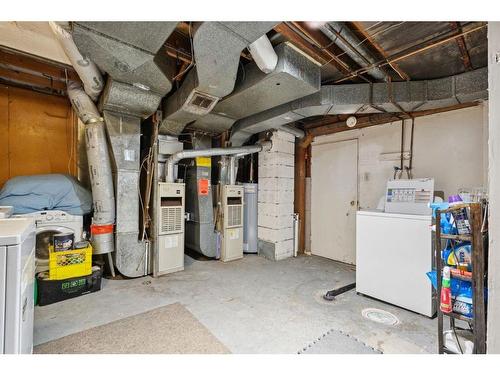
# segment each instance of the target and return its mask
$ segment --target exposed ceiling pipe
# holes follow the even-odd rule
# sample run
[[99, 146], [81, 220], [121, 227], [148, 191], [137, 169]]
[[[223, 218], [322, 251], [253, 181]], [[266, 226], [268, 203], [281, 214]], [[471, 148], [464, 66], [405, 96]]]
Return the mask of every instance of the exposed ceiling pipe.
[[278, 57], [276, 53], [273, 48], [271, 43], [266, 35], [264, 35], [258, 39], [254, 42], [249, 45], [248, 48], [249, 51], [260, 70], [267, 74], [271, 73], [276, 67], [278, 61]]
[[[344, 22], [330, 22], [322, 25], [319, 29], [327, 36], [361, 67], [366, 67], [372, 64], [375, 64], [377, 60], [366, 46], [362, 44], [358, 37], [352, 32]], [[388, 74], [376, 66], [366, 72], [377, 80], [387, 80]]]
[[366, 84], [324, 85], [318, 93], [296, 100], [243, 119], [236, 122], [232, 129], [230, 140], [233, 146], [241, 145], [253, 134], [272, 129], [278, 129], [285, 125], [308, 117], [333, 114], [346, 114], [392, 112], [410, 111], [440, 108], [456, 104], [487, 99], [488, 95], [487, 67], [449, 77], [431, 80]]
[[53, 21], [49, 21], [49, 25], [71, 63], [71, 64], [79, 76], [83, 83], [85, 92], [89, 95], [92, 100], [96, 101], [104, 87], [104, 82], [101, 74], [94, 62], [87, 58], [83, 57], [75, 44], [71, 34]]
[[266, 141], [255, 145], [238, 147], [222, 148], [201, 149], [195, 150], [186, 150], [180, 151], [170, 156], [166, 161], [166, 182], [174, 182], [174, 167], [180, 160], [188, 158], [219, 156], [236, 155], [240, 154], [243, 155], [265, 151], [269, 151], [272, 146], [272, 141]]
[[182, 86], [168, 98], [163, 101], [163, 120], [160, 127], [160, 133], [164, 134], [177, 135], [181, 133], [186, 125], [210, 113], [219, 100], [232, 92], [235, 84], [239, 65], [241, 52], [247, 47], [265, 34], [275, 26], [277, 22], [204, 22], [195, 24], [192, 45], [196, 67], [190, 70]]

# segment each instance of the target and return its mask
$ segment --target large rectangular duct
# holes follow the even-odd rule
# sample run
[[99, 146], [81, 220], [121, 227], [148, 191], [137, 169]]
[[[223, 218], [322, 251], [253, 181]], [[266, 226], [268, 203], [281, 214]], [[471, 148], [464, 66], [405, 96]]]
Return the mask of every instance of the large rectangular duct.
[[246, 64], [243, 82], [236, 87], [232, 94], [218, 102], [212, 112], [196, 121], [191, 127], [217, 133], [227, 130], [233, 125], [235, 121], [294, 100], [317, 92], [320, 88], [320, 67], [295, 49], [286, 43], [282, 43], [274, 48], [279, 60], [273, 72], [266, 74], [261, 71], [255, 63]]
[[111, 146], [114, 183], [115, 187], [116, 207], [115, 264], [119, 271], [127, 277], [137, 277], [147, 274], [147, 243], [139, 241], [139, 200], [140, 148], [140, 118], [124, 114], [104, 110], [103, 114]]
[[277, 129], [292, 122], [313, 116], [335, 114], [394, 112], [422, 110], [440, 108], [462, 103], [488, 99], [487, 67], [445, 78], [425, 81], [396, 82], [388, 83], [333, 85], [322, 86], [320, 92], [282, 105], [243, 119], [236, 122], [232, 129], [231, 140], [233, 146], [242, 145], [252, 134], [271, 129]]
[[73, 38], [81, 53], [94, 61], [100, 69], [108, 73], [114, 80], [130, 84], [158, 94], [162, 97], [171, 90], [171, 79], [175, 72], [175, 62], [165, 56], [163, 44], [176, 27], [177, 22], [75, 22], [73, 26]]
[[165, 100], [163, 107], [164, 117], [160, 129], [161, 133], [176, 135], [180, 134], [186, 125], [209, 113], [218, 101], [233, 91], [242, 50], [273, 28], [278, 23], [274, 22], [204, 22], [194, 24], [193, 48], [196, 65], [188, 74], [181, 87], [170, 97]]

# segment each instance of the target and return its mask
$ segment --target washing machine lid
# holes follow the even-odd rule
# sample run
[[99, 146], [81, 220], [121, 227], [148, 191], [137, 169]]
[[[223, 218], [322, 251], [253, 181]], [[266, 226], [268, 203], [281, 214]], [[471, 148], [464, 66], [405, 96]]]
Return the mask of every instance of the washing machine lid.
[[11, 246], [21, 244], [31, 233], [35, 231], [35, 224], [33, 218], [9, 218], [7, 219], [0, 219], [0, 246]]

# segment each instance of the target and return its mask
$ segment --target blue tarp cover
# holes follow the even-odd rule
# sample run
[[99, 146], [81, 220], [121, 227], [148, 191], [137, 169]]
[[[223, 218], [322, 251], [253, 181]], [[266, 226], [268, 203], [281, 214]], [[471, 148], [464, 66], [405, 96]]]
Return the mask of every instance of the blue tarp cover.
[[79, 182], [69, 175], [57, 174], [49, 174], [45, 175], [18, 176], [7, 181], [0, 192], [0, 206], [14, 206], [14, 214], [22, 214], [45, 210], [61, 210], [73, 215], [83, 215], [91, 212], [92, 208], [92, 196], [89, 191], [79, 184]]

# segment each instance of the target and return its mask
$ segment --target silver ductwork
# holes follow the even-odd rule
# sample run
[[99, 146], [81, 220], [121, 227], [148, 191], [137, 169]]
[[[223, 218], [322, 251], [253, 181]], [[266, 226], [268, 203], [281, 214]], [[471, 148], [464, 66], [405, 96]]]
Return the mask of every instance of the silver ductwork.
[[230, 140], [234, 147], [243, 144], [252, 134], [271, 129], [280, 129], [284, 125], [313, 116], [335, 114], [346, 114], [392, 112], [423, 110], [439, 108], [474, 101], [488, 99], [487, 67], [445, 78], [423, 81], [396, 82], [390, 83], [331, 85], [322, 86], [320, 92], [285, 104], [243, 119], [239, 121], [233, 126]]
[[164, 43], [175, 29], [177, 22], [74, 22], [73, 27], [73, 37], [77, 46], [84, 56], [88, 57], [98, 65], [100, 69], [108, 73], [114, 80], [138, 87], [146, 91], [151, 91], [162, 97], [172, 89], [171, 78], [175, 73], [175, 63], [170, 59], [166, 58]]
[[277, 22], [205, 22], [194, 25], [193, 48], [196, 67], [190, 71], [181, 87], [170, 97], [164, 101], [163, 110], [164, 117], [159, 131], [164, 134], [176, 135], [180, 134], [186, 125], [207, 114], [212, 110], [219, 100], [232, 92], [235, 84], [241, 53], [246, 47], [264, 35], [275, 26]]
[[[326, 35], [341, 49], [361, 67], [365, 67], [376, 63], [377, 60], [356, 35], [342, 22], [329, 22], [321, 26], [320, 30]], [[367, 73], [377, 80], [386, 80], [387, 74], [379, 68], [375, 67], [367, 72]]]
[[139, 241], [139, 219], [140, 191], [139, 187], [140, 165], [140, 118], [126, 114], [118, 113], [104, 110], [103, 113], [112, 151], [114, 171], [113, 175], [116, 195], [115, 265], [122, 274], [128, 277], [136, 277], [148, 274], [148, 259], [149, 243], [145, 241]]
[[272, 141], [266, 141], [254, 145], [238, 147], [220, 148], [201, 149], [191, 150], [184, 150], [171, 155], [166, 161], [165, 173], [166, 175], [166, 182], [175, 182], [174, 167], [180, 160], [188, 158], [222, 156], [237, 155], [241, 157], [248, 154], [264, 151], [269, 151], [272, 146]]
[[[111, 166], [103, 120], [91, 99], [77, 84], [71, 83], [68, 86], [68, 95], [75, 111], [80, 119], [85, 125], [86, 148], [93, 201], [93, 218], [92, 223], [98, 230], [92, 233], [93, 250], [94, 254], [104, 254], [113, 252], [114, 248], [113, 237], [113, 225], [115, 221], [115, 202], [113, 186]], [[104, 234], [98, 227], [106, 229]]]
[[147, 91], [125, 83], [117, 81], [109, 77], [99, 102], [99, 109], [102, 111], [107, 110], [130, 115], [141, 118], [146, 118], [156, 111], [161, 101], [161, 96], [151, 91]]
[[283, 104], [314, 93], [318, 92], [320, 88], [320, 67], [290, 45], [285, 42], [275, 47], [275, 51], [278, 57], [278, 61], [274, 70], [268, 74], [263, 73], [255, 63], [250, 63], [245, 66], [242, 76], [243, 80], [235, 89], [232, 94], [219, 101], [212, 112], [196, 121], [191, 127], [197, 129], [217, 133], [228, 130], [238, 120]]
[[53, 32], [71, 63], [83, 83], [84, 89], [93, 101], [96, 101], [104, 86], [104, 82], [101, 73], [93, 61], [83, 57], [75, 44], [72, 36], [70, 33], [54, 22], [50, 21], [49, 24]]

